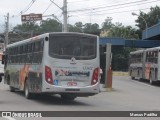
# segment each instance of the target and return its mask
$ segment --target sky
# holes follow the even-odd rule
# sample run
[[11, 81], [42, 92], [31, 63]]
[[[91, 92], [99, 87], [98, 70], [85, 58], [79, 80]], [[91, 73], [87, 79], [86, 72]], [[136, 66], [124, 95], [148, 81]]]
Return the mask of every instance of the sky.
[[[131, 26], [135, 27], [135, 21], [137, 18], [137, 16], [133, 16], [132, 13], [133, 12], [139, 15], [139, 11], [142, 11], [146, 13], [150, 11], [149, 8], [151, 7], [160, 6], [160, 0], [108, 0], [67, 0], [68, 19], [68, 23], [73, 25], [77, 22], [81, 21], [83, 24], [88, 23], [97, 23], [101, 26], [107, 17], [111, 17], [113, 23], [119, 22], [126, 26]], [[6, 16], [8, 12], [10, 16], [9, 19], [9, 29], [12, 30], [14, 26], [18, 24], [22, 24], [21, 19], [21, 15], [30, 14], [30, 13], [41, 14], [44, 16], [50, 15], [54, 14], [59, 20], [63, 22], [63, 17], [61, 8], [63, 7], [63, 0], [2, 0], [0, 2], [0, 32], [3, 32], [5, 28]], [[43, 17], [44, 20], [48, 18], [49, 17]], [[50, 1], [52, 1], [56, 4], [54, 4]]]

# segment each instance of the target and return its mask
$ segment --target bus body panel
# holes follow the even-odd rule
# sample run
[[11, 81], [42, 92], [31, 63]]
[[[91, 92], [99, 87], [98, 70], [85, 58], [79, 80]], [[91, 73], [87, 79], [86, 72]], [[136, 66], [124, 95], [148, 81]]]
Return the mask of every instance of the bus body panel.
[[[54, 90], [53, 91], [53, 92], [57, 92], [56, 88], [57, 89], [61, 89], [62, 88], [64, 90], [64, 88], [74, 88], [72, 89], [76, 88], [87, 89], [89, 90], [85, 92], [90, 92], [91, 81], [94, 69], [96, 69], [96, 61], [98, 60], [94, 59], [96, 60], [89, 61], [93, 64], [90, 64], [86, 61], [85, 61], [82, 63], [78, 63], [78, 60], [76, 64], [71, 64], [71, 60], [66, 60], [61, 61], [61, 60], [56, 61], [51, 60], [47, 62], [46, 63], [44, 67], [46, 66], [50, 66], [52, 72], [53, 82], [54, 85], [53, 85], [48, 84], [46, 81], [43, 81], [43, 86], [44, 84], [42, 91], [45, 92], [49, 92], [49, 90], [52, 91], [52, 87]], [[92, 91], [97, 93], [99, 87], [99, 84], [98, 84], [93, 88], [97, 87], [96, 89], [97, 91], [93, 90], [92, 88]], [[55, 64], [51, 65], [53, 64], [49, 64], [53, 62]], [[80, 90], [83, 91], [84, 93], [84, 90]], [[45, 77], [45, 75], [42, 76]], [[67, 92], [65, 91], [63, 91], [63, 92]], [[44, 77], [43, 79], [45, 79]], [[61, 91], [62, 93], [62, 89]], [[53, 87], [54, 86], [54, 88]]]
[[[44, 50], [45, 48], [44, 58], [47, 58], [43, 60], [43, 70], [45, 70], [45, 66], [47, 66], [51, 68], [53, 80], [53, 85], [49, 84], [45, 81], [45, 72], [43, 72], [43, 79], [44, 79], [42, 88], [42, 92], [57, 93], [85, 93], [99, 93], [99, 80], [97, 84], [92, 86], [91, 83], [91, 81], [94, 69], [98, 68], [99, 70], [99, 57], [94, 58], [96, 59], [88, 60], [77, 60], [73, 57], [70, 58], [72, 59], [61, 59], [53, 58], [48, 55], [49, 52], [47, 47], [45, 46], [48, 46], [49, 42], [45, 42], [45, 45]], [[99, 54], [99, 42], [97, 37], [97, 53], [97, 57]], [[66, 90], [69, 89], [70, 89], [70, 91]], [[98, 79], [100, 79], [100, 75], [99, 77]], [[75, 90], [77, 89], [78, 91]]]

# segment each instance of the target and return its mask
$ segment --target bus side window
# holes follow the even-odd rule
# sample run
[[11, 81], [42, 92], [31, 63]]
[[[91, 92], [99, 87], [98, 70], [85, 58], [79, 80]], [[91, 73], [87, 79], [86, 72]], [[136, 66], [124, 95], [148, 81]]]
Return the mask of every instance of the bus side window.
[[40, 47], [41, 45], [41, 51], [43, 51], [44, 44], [44, 40], [42, 38], [41, 43]]
[[28, 44], [28, 48], [27, 61], [29, 63], [33, 62], [31, 61], [32, 57], [32, 43], [30, 43]]
[[155, 54], [155, 63], [158, 63], [158, 51], [156, 51]]
[[35, 52], [35, 43], [32, 43], [32, 52]]

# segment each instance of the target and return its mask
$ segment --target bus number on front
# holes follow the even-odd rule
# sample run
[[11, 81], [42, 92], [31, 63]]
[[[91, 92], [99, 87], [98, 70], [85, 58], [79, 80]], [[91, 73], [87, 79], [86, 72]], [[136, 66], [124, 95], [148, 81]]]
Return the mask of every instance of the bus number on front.
[[83, 70], [92, 70], [94, 68], [91, 66], [83, 66]]

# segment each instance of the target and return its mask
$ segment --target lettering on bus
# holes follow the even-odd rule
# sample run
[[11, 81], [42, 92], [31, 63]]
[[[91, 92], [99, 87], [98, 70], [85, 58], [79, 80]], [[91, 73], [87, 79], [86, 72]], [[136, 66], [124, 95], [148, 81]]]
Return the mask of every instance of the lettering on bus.
[[55, 76], [75, 76], [88, 77], [90, 76], [90, 72], [88, 71], [72, 71], [60, 69], [57, 69], [55, 72]]
[[94, 68], [91, 66], [83, 66], [83, 70], [92, 70]]

